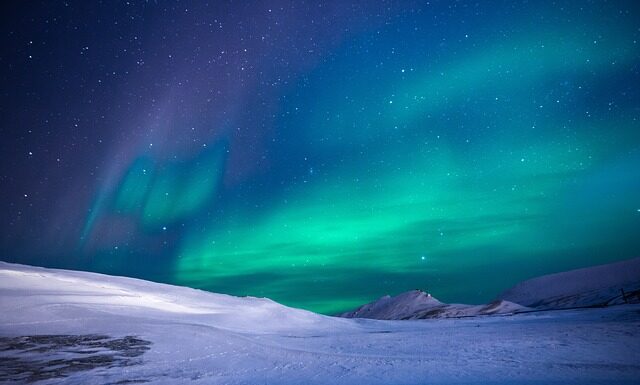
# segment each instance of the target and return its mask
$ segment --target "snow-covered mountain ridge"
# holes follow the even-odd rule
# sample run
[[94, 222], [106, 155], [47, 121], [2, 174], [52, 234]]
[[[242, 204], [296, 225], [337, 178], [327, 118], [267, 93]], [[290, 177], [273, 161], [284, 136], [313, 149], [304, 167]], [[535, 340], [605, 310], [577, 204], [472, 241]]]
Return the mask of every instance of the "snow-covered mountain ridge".
[[502, 293], [498, 298], [502, 300], [507, 300], [538, 309], [557, 309], [594, 306], [607, 306], [632, 302], [638, 302], [640, 298], [640, 257], [619, 262], [546, 275], [523, 281]]
[[352, 311], [339, 314], [340, 317], [349, 318], [365, 318], [385, 320], [398, 320], [419, 319], [440, 318], [469, 317], [482, 315], [507, 314], [526, 311], [530, 309], [508, 301], [498, 300], [485, 305], [446, 304], [439, 301], [429, 294], [419, 290], [412, 290], [393, 297], [387, 295], [373, 302], [363, 305]]
[[640, 302], [640, 257], [630, 260], [542, 276], [521, 282], [503, 293], [493, 302], [483, 305], [447, 304], [437, 300], [429, 294], [419, 290], [412, 290], [392, 297], [387, 295], [379, 299], [361, 306], [354, 310], [339, 314], [340, 317], [351, 318], [365, 318], [385, 320], [396, 320], [465, 317], [500, 314], [512, 314], [536, 310], [548, 310], [584, 307], [607, 306], [632, 302]]

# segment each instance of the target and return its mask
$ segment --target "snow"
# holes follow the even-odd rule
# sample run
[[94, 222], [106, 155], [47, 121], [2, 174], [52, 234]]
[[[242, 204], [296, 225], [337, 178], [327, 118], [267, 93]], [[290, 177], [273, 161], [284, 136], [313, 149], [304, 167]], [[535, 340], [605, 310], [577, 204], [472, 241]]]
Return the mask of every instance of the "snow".
[[[329, 317], [283, 306], [267, 299], [247, 297], [241, 298], [126, 278], [0, 263], [0, 381], [35, 381], [39, 384], [104, 384], [146, 382], [156, 384], [559, 384], [637, 384], [640, 377], [640, 337], [640, 305], [635, 304], [594, 309], [580, 309], [454, 319], [391, 321]], [[436, 301], [431, 298], [417, 298], [415, 302]]]
[[640, 258], [628, 260], [610, 264], [573, 270], [539, 277], [524, 281], [501, 294], [498, 298], [541, 309], [552, 309], [619, 304], [624, 303], [621, 288], [628, 294], [640, 295]]
[[352, 311], [341, 314], [340, 317], [351, 318], [360, 318], [383, 319], [391, 320], [392, 319], [403, 319], [411, 317], [418, 312], [444, 305], [429, 294], [419, 290], [414, 290], [392, 297], [387, 295], [377, 300], [362, 306]]
[[550, 310], [618, 305], [628, 302], [640, 303], [640, 257], [620, 262], [547, 275], [524, 281], [501, 294], [497, 300], [485, 305], [446, 304], [435, 299], [429, 294], [419, 290], [409, 291], [393, 297], [386, 296], [339, 315], [346, 318], [364, 318], [384, 320], [398, 320], [440, 318], [473, 317], [484, 315], [511, 314], [542, 310]]
[[419, 290], [413, 290], [393, 297], [387, 295], [373, 302], [363, 305], [356, 309], [339, 315], [346, 318], [365, 318], [383, 320], [401, 320], [439, 318], [472, 317], [483, 315], [510, 314], [532, 310], [515, 303], [500, 300], [484, 305], [446, 304], [439, 301], [429, 294]]

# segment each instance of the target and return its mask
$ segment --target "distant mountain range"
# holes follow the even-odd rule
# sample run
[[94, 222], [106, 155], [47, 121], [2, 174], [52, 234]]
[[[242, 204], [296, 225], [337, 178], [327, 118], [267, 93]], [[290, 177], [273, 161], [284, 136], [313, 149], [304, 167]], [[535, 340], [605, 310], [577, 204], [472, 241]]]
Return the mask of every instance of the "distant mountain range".
[[354, 310], [338, 315], [347, 318], [364, 318], [388, 320], [395, 320], [439, 318], [465, 317], [482, 315], [512, 313], [526, 311], [530, 309], [509, 301], [499, 300], [482, 305], [448, 304], [440, 302], [429, 294], [419, 290], [412, 290], [393, 297], [387, 295], [375, 301], [361, 306]]
[[448, 304], [440, 302], [429, 294], [419, 290], [413, 290], [394, 296], [386, 296], [339, 315], [345, 318], [362, 318], [394, 320], [465, 317], [484, 315], [511, 314], [541, 310], [548, 310], [587, 307], [599, 307], [640, 302], [640, 257], [620, 262], [547, 275], [524, 281], [504, 292], [493, 302], [482, 305]]

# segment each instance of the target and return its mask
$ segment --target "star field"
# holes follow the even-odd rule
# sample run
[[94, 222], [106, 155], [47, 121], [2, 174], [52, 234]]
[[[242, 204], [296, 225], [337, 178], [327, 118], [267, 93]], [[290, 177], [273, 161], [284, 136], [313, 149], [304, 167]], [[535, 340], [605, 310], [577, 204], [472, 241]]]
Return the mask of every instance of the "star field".
[[338, 312], [385, 295], [420, 288], [447, 302], [486, 302], [516, 282], [537, 275], [636, 257], [640, 251], [640, 7], [633, 1], [587, 2], [423, 2], [173, 2], [161, 1], [94, 2], [74, 1], [5, 5], [1, 30], [0, 151], [1, 256], [2, 260], [131, 276], [237, 295], [266, 296], [282, 303], [326, 313]]

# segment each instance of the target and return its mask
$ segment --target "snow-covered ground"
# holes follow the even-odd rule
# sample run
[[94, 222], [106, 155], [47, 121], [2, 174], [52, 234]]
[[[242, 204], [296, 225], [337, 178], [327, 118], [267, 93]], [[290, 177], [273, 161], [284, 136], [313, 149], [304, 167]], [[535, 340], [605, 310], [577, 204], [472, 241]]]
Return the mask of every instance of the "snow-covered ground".
[[34, 381], [39, 383], [114, 384], [146, 382], [154, 384], [565, 384], [637, 384], [640, 377], [640, 305], [627, 305], [598, 309], [583, 309], [528, 313], [509, 316], [481, 316], [472, 318], [404, 321], [384, 321], [328, 317], [280, 305], [267, 299], [240, 298], [126, 278], [0, 263], [0, 382], [15, 383]]

